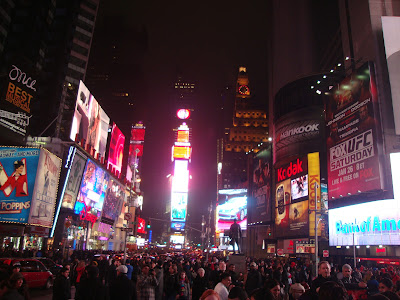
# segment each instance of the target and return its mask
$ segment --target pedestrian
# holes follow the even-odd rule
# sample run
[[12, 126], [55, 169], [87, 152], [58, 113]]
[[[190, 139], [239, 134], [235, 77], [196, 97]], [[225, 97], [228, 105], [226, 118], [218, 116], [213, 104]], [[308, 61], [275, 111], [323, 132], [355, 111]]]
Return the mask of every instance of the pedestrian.
[[24, 300], [24, 296], [19, 292], [19, 290], [22, 286], [23, 282], [23, 275], [20, 273], [14, 273], [10, 278], [8, 281], [5, 281], [6, 285], [2, 285], [2, 292], [5, 292], [4, 293], [1, 299], [4, 300]]
[[85, 261], [81, 260], [78, 264], [76, 268], [76, 273], [75, 284], [76, 288], [78, 287], [82, 276], [85, 270], [86, 266], [86, 265]]
[[75, 298], [77, 300], [109, 300], [109, 294], [108, 290], [101, 281], [99, 275], [99, 268], [92, 266], [87, 267], [87, 278], [81, 280], [79, 287], [76, 289]]
[[168, 271], [167, 275], [165, 279], [164, 286], [165, 300], [175, 300], [177, 295], [178, 289], [178, 281], [177, 266], [175, 265], [170, 265]]
[[66, 300], [71, 299], [71, 287], [69, 279], [69, 274], [70, 270], [65, 267], [63, 267], [58, 274], [55, 280], [54, 279], [53, 292], [53, 300]]
[[110, 300], [135, 300], [136, 298], [136, 290], [132, 281], [127, 276], [128, 270], [127, 266], [123, 265], [121, 265], [116, 268], [117, 275], [116, 278], [113, 282], [110, 283]]
[[321, 261], [318, 265], [318, 277], [313, 280], [312, 282], [311, 289], [311, 293], [312, 293], [314, 298], [315, 298], [319, 290], [320, 286], [324, 283], [328, 281], [333, 281], [339, 284], [340, 285], [342, 285], [337, 278], [338, 277], [334, 277], [330, 276], [331, 267], [330, 266], [329, 262], [325, 261]]
[[181, 271], [179, 274], [178, 281], [178, 295], [177, 299], [180, 300], [189, 300], [190, 294], [190, 286], [189, 281], [186, 275], [186, 273], [185, 271]]
[[192, 300], [198, 300], [204, 292], [205, 291], [208, 289], [208, 279], [205, 275], [205, 271], [203, 268], [199, 268], [197, 272], [197, 276], [195, 277], [193, 281], [192, 292]]
[[129, 280], [131, 280], [132, 279], [133, 267], [130, 263], [130, 259], [126, 259], [125, 264], [127, 268], [127, 273], [126, 275]]
[[116, 279], [117, 275], [117, 270], [116, 272], [117, 267], [121, 265], [120, 260], [116, 259], [113, 259], [111, 264], [108, 268], [107, 270], [106, 281], [106, 285], [111, 285], [112, 282]]
[[158, 282], [158, 285], [155, 290], [155, 294], [156, 300], [162, 300], [163, 295], [164, 283], [164, 275], [163, 262], [162, 260], [158, 260], [155, 268], [156, 278]]
[[244, 289], [242, 287], [236, 286], [229, 291], [228, 300], [248, 300], [248, 296]]
[[245, 290], [249, 296], [252, 292], [254, 290], [262, 287], [262, 280], [260, 272], [258, 271], [258, 267], [256, 263], [251, 261], [250, 265], [250, 269], [248, 273], [247, 274], [245, 281]]
[[228, 297], [231, 284], [231, 277], [228, 272], [221, 275], [221, 282], [220, 282], [215, 286], [214, 291], [216, 291], [219, 295], [221, 300], [228, 300]]
[[138, 276], [137, 287], [137, 299], [140, 300], [155, 300], [155, 288], [158, 284], [158, 282], [155, 276], [156, 275], [154, 270], [150, 270], [150, 268], [146, 265], [145, 264], [142, 268], [142, 273]]
[[278, 281], [274, 279], [269, 279], [265, 284], [265, 288], [269, 290], [273, 296], [273, 299], [276, 300], [281, 300], [282, 298], [281, 290], [281, 286], [279, 282]]

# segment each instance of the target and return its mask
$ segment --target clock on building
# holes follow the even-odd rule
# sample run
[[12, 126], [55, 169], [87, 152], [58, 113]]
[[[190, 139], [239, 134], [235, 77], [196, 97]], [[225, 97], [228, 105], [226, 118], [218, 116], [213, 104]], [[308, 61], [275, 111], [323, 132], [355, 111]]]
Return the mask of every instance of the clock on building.
[[249, 90], [248, 86], [244, 85], [240, 85], [242, 86], [239, 86], [238, 90], [240, 94], [244, 95], [248, 95], [250, 94], [250, 90]]

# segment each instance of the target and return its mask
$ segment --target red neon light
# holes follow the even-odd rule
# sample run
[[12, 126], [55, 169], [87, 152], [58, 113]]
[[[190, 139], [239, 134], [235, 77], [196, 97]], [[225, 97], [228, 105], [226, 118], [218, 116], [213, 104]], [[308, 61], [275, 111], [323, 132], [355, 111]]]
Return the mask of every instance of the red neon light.
[[80, 213], [80, 219], [83, 220], [87, 221], [92, 222], [92, 227], [97, 220], [97, 216], [94, 215], [88, 212], [88, 209], [85, 203], [83, 203], [84, 205], [84, 207]]
[[190, 116], [190, 111], [187, 109], [179, 109], [177, 112], [177, 116], [178, 118], [183, 120], [184, 119], [188, 119]]

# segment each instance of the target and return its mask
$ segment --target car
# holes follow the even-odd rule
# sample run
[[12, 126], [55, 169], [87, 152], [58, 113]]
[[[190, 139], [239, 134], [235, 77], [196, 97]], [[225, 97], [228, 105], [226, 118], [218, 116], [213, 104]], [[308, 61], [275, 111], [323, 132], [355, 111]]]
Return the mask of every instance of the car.
[[55, 276], [56, 276], [63, 267], [64, 266], [55, 263], [52, 259], [44, 257], [37, 257], [34, 259], [36, 259], [43, 263], [50, 272]]
[[218, 215], [220, 220], [227, 220], [225, 221], [236, 219], [240, 221], [244, 220], [247, 216], [247, 198], [248, 197], [245, 196], [241, 197], [235, 197], [230, 199], [226, 202], [223, 204], [218, 206]]
[[20, 269], [20, 273], [22, 273], [27, 284], [29, 288], [42, 288], [49, 289], [52, 287], [54, 278], [53, 274], [48, 270], [44, 264], [37, 259], [29, 258], [0, 258], [0, 264], [5, 264], [10, 266], [10, 267], [17, 263], [21, 265]]

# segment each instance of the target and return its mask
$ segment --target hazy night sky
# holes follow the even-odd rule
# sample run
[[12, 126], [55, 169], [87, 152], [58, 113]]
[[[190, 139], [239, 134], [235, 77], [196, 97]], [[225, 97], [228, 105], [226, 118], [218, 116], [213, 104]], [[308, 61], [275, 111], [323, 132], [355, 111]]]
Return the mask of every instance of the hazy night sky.
[[[146, 126], [146, 132], [142, 170], [142, 181], [141, 188], [144, 194], [143, 216], [160, 218], [165, 209], [165, 204], [170, 196], [166, 175], [172, 172], [171, 156], [170, 152], [173, 138], [172, 123], [173, 116], [169, 114], [171, 105], [171, 93], [178, 68], [184, 77], [197, 83], [198, 110], [193, 117], [194, 124], [192, 145], [193, 149], [191, 172], [193, 178], [190, 183], [192, 192], [189, 196], [188, 223], [200, 229], [201, 214], [206, 214], [206, 205], [216, 198], [216, 104], [220, 98], [220, 93], [226, 85], [235, 86], [239, 66], [246, 66], [250, 79], [250, 85], [259, 102], [264, 102], [267, 110], [267, 81], [266, 76], [268, 7], [265, 1], [204, 1], [200, 2], [172, 1], [119, 1], [101, 1], [97, 23], [101, 24], [104, 16], [118, 16], [125, 25], [137, 28], [144, 26], [148, 33], [148, 50], [141, 64], [144, 72], [145, 92], [138, 94], [134, 123], [142, 119]], [[153, 227], [157, 230], [159, 224], [153, 223]]]

